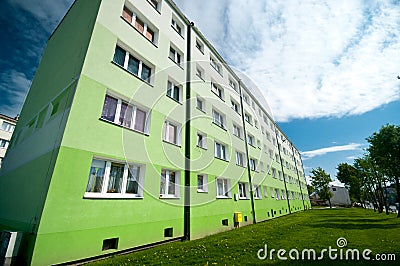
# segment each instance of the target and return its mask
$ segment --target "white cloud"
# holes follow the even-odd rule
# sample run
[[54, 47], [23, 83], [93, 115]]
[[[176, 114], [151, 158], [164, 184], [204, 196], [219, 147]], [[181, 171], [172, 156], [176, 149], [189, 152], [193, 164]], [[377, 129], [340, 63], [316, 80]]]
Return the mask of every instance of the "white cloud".
[[345, 151], [358, 150], [362, 150], [362, 148], [363, 144], [351, 143], [350, 144], [327, 147], [309, 151], [301, 152], [302, 156], [303, 156], [303, 160], [305, 160], [318, 156], [324, 155], [329, 153]]
[[0, 84], [0, 95], [8, 100], [8, 103], [0, 105], [0, 113], [13, 117], [20, 113], [23, 104], [30, 86], [31, 82], [24, 73], [13, 70], [9, 70], [1, 75], [0, 78], [1, 83]]
[[339, 117], [364, 113], [400, 98], [400, 86], [396, 77], [400, 68], [400, 60], [397, 60], [400, 47], [400, 7], [395, 2], [385, 1], [307, 1], [295, 0], [282, 2], [277, 0], [220, 1], [206, 0], [176, 0], [178, 5], [189, 18], [194, 20], [199, 28], [211, 41], [225, 58], [252, 78], [258, 85], [266, 97], [278, 121], [286, 121], [297, 118]]

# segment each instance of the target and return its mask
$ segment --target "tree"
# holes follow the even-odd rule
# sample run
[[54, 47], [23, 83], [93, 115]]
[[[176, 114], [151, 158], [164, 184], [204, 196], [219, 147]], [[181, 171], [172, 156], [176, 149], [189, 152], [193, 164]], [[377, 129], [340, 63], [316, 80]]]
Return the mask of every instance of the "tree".
[[[390, 125], [384, 125], [379, 131], [372, 134], [372, 136], [368, 137], [367, 140], [370, 144], [368, 150], [371, 156], [371, 159], [382, 174], [388, 177], [390, 181], [394, 181], [396, 185], [397, 197], [397, 201], [400, 202], [400, 185], [399, 181], [400, 177], [400, 126]], [[400, 218], [400, 208], [398, 208], [398, 213], [397, 217]]]
[[340, 163], [337, 168], [338, 171], [336, 175], [337, 179], [341, 182], [345, 184], [346, 188], [349, 190], [349, 194], [352, 201], [356, 201], [362, 203], [361, 196], [361, 191], [362, 183], [359, 176], [357, 169], [353, 166], [346, 163]]
[[333, 197], [333, 193], [330, 191], [329, 187], [329, 183], [332, 182], [330, 175], [325, 172], [325, 170], [320, 167], [316, 168], [318, 169], [312, 169], [310, 178], [313, 179], [311, 183], [314, 189], [322, 200], [327, 200], [329, 203], [330, 208], [332, 208], [331, 201], [329, 200]]

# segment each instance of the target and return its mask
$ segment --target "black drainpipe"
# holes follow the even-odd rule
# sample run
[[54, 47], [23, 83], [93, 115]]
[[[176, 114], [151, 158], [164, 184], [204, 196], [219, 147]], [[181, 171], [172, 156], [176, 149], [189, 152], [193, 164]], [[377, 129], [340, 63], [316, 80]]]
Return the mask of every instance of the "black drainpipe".
[[246, 124], [245, 126], [244, 111], [243, 102], [241, 85], [241, 81], [239, 79], [239, 90], [240, 98], [241, 112], [243, 128], [245, 146], [247, 163], [247, 167], [249, 182], [250, 190], [249, 188], [250, 194], [252, 212], [253, 224], [257, 223], [256, 222], [256, 219], [254, 201], [253, 190], [251, 174], [250, 163], [249, 164], [250, 159], [248, 149], [247, 137]]
[[275, 127], [275, 134], [278, 147], [278, 151], [280, 159], [281, 168], [284, 182], [286, 197], [288, 205], [289, 213], [290, 215], [291, 213], [290, 204], [290, 200], [289, 200], [287, 187], [285, 175], [284, 169], [282, 156], [281, 156], [279, 140], [277, 132], [277, 130]]
[[190, 179], [191, 169], [190, 165], [191, 153], [190, 137], [191, 131], [191, 96], [191, 31], [194, 24], [192, 21], [187, 28], [187, 50], [186, 73], [186, 91], [185, 104], [186, 108], [185, 127], [185, 171], [184, 184], [185, 182], [184, 191], [184, 240], [190, 240]]
[[294, 152], [294, 148], [293, 145], [291, 145], [293, 157], [295, 164], [296, 172], [298, 179], [301, 195], [302, 198], [303, 210], [305, 210], [304, 197], [302, 190], [302, 186], [300, 182], [300, 178], [298, 169], [296, 160]]

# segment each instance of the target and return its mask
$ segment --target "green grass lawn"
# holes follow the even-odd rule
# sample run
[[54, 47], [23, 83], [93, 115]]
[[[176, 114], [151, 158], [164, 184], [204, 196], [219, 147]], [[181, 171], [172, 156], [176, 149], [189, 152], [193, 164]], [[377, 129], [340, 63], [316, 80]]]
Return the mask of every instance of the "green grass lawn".
[[[302, 212], [244, 227], [193, 241], [171, 243], [126, 255], [117, 256], [90, 264], [93, 265], [248, 265], [261, 264], [322, 265], [356, 265], [378, 263], [374, 259], [376, 254], [396, 254], [397, 265], [400, 265], [400, 219], [397, 219], [395, 214], [388, 215], [375, 213], [371, 210], [350, 208], [346, 209], [319, 209]], [[347, 241], [347, 246], [343, 247], [343, 259], [347, 249], [359, 249], [361, 261], [331, 260], [326, 252], [323, 261], [301, 260], [291, 260], [288, 254], [291, 249], [296, 249], [300, 251], [300, 259], [302, 249], [314, 249], [318, 257], [323, 249], [338, 248], [336, 242], [339, 237], [344, 237]], [[289, 257], [287, 261], [279, 260], [275, 251], [273, 255], [273, 260], [268, 259], [260, 260], [257, 256], [258, 250], [264, 248], [264, 244], [268, 244], [268, 252], [272, 249], [283, 249], [287, 251], [284, 256]], [[367, 248], [373, 252], [368, 256], [372, 259], [368, 261], [362, 260], [362, 252]], [[386, 261], [383, 265], [396, 265], [396, 263]]]

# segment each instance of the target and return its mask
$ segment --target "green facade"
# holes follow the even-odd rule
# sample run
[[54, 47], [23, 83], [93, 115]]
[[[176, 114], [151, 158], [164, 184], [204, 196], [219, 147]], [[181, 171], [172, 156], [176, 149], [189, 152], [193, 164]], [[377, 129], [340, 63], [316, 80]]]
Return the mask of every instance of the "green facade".
[[[300, 155], [276, 125], [262, 106], [202, 35], [170, 1], [159, 2], [159, 10], [154, 10], [149, 1], [99, 0], [77, 0], [50, 38], [24, 106], [0, 174], [0, 229], [20, 231], [24, 233], [19, 260], [36, 266], [74, 261], [177, 238], [193, 239], [235, 228], [234, 212], [242, 212], [244, 219], [241, 226], [308, 209], [310, 205]], [[90, 197], [86, 191], [93, 158], [115, 163], [140, 165], [143, 175], [142, 195], [134, 198], [102, 197]], [[146, 123], [147, 128], [145, 133], [122, 127], [101, 118], [106, 95], [114, 97], [146, 110], [149, 118]], [[116, 45], [127, 49], [133, 55], [152, 67], [151, 83], [147, 83], [113, 62]], [[121, 16], [124, 5], [130, 8], [150, 27], [157, 29], [155, 43], [150, 42]], [[176, 197], [160, 197], [160, 179], [163, 170], [176, 172]], [[196, 74], [196, 66], [209, 67], [209, 57], [202, 61], [201, 57], [209, 54], [220, 62], [224, 72], [219, 76], [205, 69], [205, 81], [199, 80]], [[224, 91], [224, 102], [210, 91], [210, 81], [221, 84], [229, 77], [237, 82], [237, 92], [225, 85], [221, 85]], [[179, 124], [178, 144], [167, 143], [164, 138], [166, 120]], [[181, 89], [180, 103], [166, 96], [167, 79], [175, 80]], [[217, 197], [216, 178], [229, 179], [229, 197]], [[182, 53], [182, 63], [179, 67], [168, 58], [171, 44]], [[215, 158], [215, 142], [227, 144], [227, 160]], [[225, 115], [225, 130], [213, 123], [213, 109]], [[276, 199], [275, 189], [297, 193], [295, 199]], [[183, 24], [182, 37], [171, 29], [171, 17]], [[238, 181], [248, 184], [246, 198], [238, 199]], [[207, 191], [198, 191], [198, 173], [207, 177]], [[244, 167], [236, 164], [235, 150], [243, 152], [246, 162]], [[261, 109], [257, 111], [241, 99], [245, 92]], [[249, 157], [265, 164], [256, 171], [249, 169]], [[242, 126], [242, 137], [232, 136], [232, 123]], [[197, 132], [205, 133], [205, 148], [197, 147]], [[260, 199], [252, 197], [249, 172], [252, 184], [260, 187]], [[117, 246], [103, 251], [106, 239], [118, 239]], [[250, 113], [259, 125], [249, 124], [242, 119], [244, 113]], [[286, 180], [272, 177], [272, 167], [288, 176]], [[202, 56], [195, 48], [195, 40], [200, 40], [206, 49]], [[196, 108], [196, 96], [205, 100], [204, 111]], [[247, 144], [248, 134], [260, 141], [260, 146]], [[237, 113], [231, 108], [230, 99], [237, 101], [241, 108]], [[265, 140], [267, 126], [276, 142]], [[260, 112], [269, 119], [268, 126], [261, 119]], [[278, 147], [286, 146], [286, 152], [278, 152]], [[185, 155], [189, 152], [190, 156], [185, 166]], [[171, 234], [165, 234], [167, 228], [173, 228]], [[281, 162], [289, 162], [290, 168], [284, 163], [283, 172]], [[273, 159], [268, 153], [273, 149]]]

